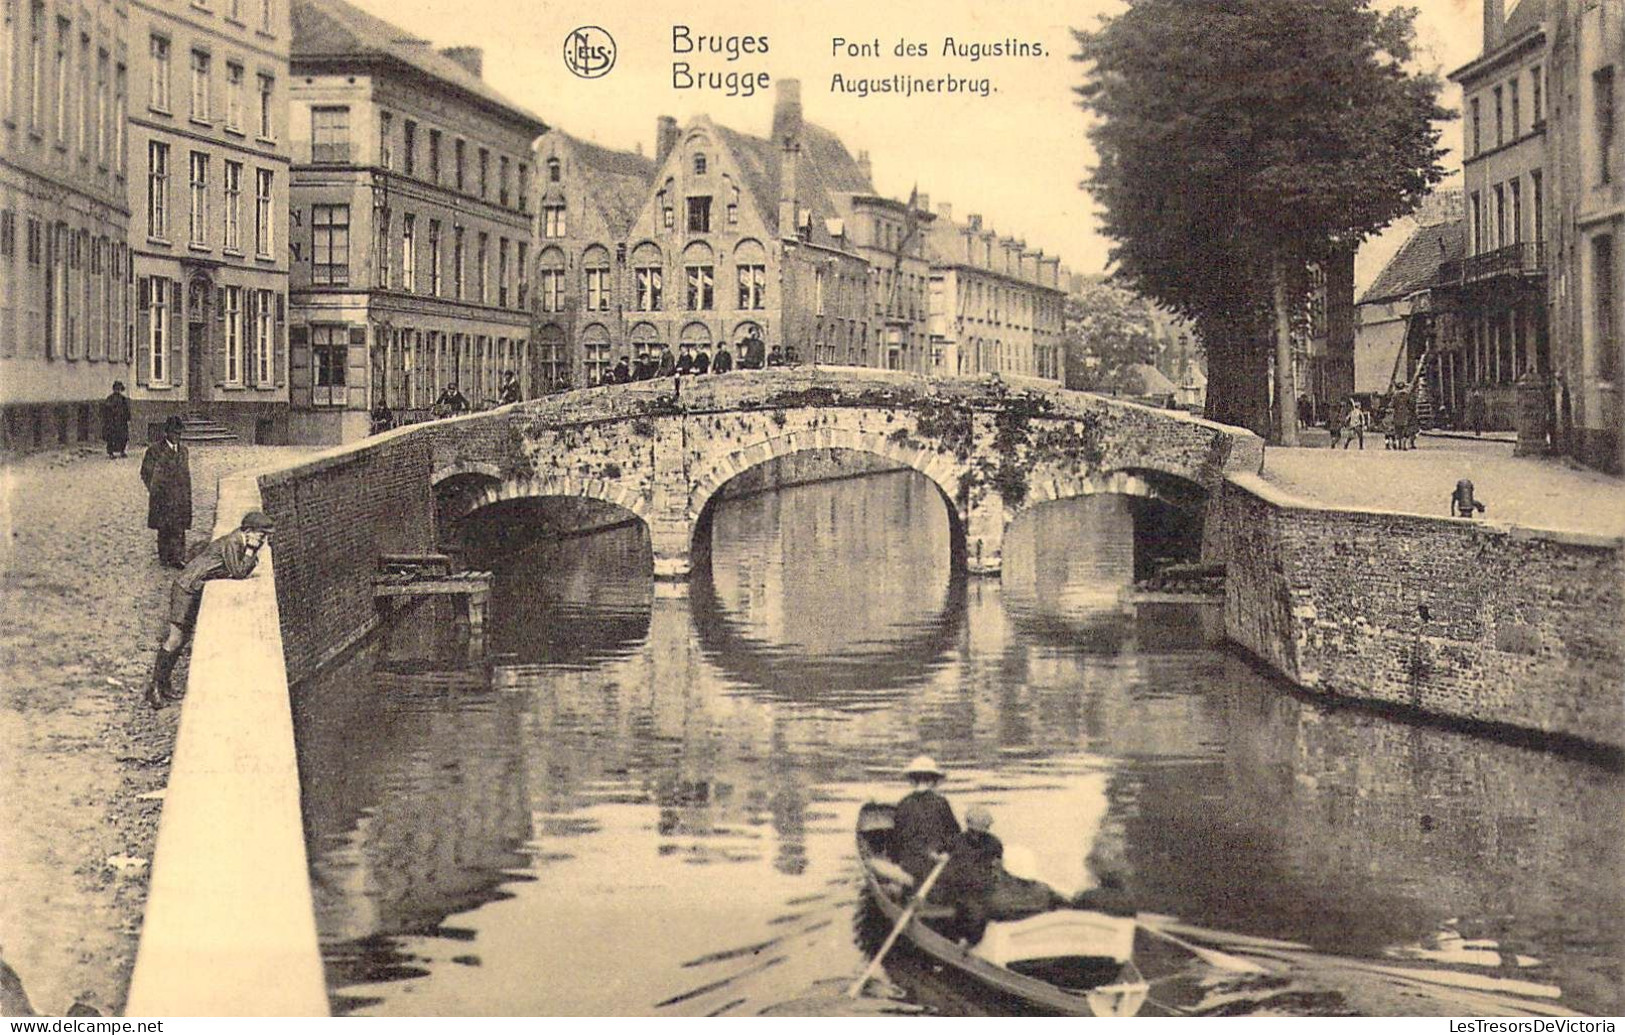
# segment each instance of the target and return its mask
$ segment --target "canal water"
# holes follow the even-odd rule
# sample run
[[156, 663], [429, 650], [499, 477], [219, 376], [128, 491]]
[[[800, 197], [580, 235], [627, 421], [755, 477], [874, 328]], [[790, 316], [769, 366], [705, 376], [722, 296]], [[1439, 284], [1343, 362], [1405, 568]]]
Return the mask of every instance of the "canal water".
[[[737, 1015], [866, 1012], [1005, 1013], [899, 948], [881, 990], [850, 1005], [839, 995], [884, 931], [860, 897], [852, 828], [860, 804], [902, 795], [897, 770], [916, 753], [932, 753], [951, 773], [944, 789], [958, 810], [986, 803], [1011, 857], [1065, 891], [1085, 887], [1097, 862], [1125, 872], [1142, 908], [1201, 926], [1304, 943], [1319, 957], [1382, 963], [1469, 948], [1501, 966], [1481, 972], [1558, 985], [1574, 1010], [1620, 1012], [1622, 777], [1597, 763], [1305, 700], [1218, 642], [1218, 608], [1199, 604], [1125, 605], [1133, 568], [1133, 521], [1126, 501], [1112, 496], [1045, 505], [1019, 520], [1007, 541], [1003, 580], [953, 578], [946, 505], [930, 482], [905, 472], [787, 489], [724, 502], [715, 512], [711, 568], [683, 586], [653, 585], [643, 526], [525, 547], [498, 566], [487, 666], [460, 665], [446, 617], [429, 609], [297, 691], [295, 705], [312, 879], [334, 1011], [359, 1014]], [[1157, 946], [1145, 946], [1156, 1009], [1245, 1013], [1449, 1012], [1453, 1009], [1361, 972], [1297, 966], [1283, 977], [1228, 982]]]

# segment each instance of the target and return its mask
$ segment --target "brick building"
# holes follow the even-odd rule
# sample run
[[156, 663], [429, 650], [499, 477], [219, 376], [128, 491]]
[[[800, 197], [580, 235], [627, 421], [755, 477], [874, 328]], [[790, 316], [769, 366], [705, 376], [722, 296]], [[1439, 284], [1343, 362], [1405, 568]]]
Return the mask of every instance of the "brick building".
[[95, 402], [107, 395], [114, 379], [132, 382], [131, 298], [129, 272], [125, 99], [129, 86], [130, 7], [122, 0], [0, 0], [0, 287], [0, 450], [13, 453], [95, 438], [100, 428]]
[[1550, 298], [1555, 371], [1553, 387], [1554, 445], [1586, 463], [1613, 472], [1625, 472], [1625, 383], [1625, 172], [1625, 132], [1619, 124], [1625, 105], [1625, 4], [1618, 0], [1549, 0], [1550, 50], [1548, 148], [1552, 159], [1553, 179], [1548, 220], [1552, 279]]
[[[935, 216], [930, 212], [929, 198], [915, 191], [907, 203], [869, 192], [844, 192], [835, 196], [850, 244], [868, 263], [870, 309], [867, 320], [855, 326], [856, 339], [816, 341], [815, 357], [822, 362], [938, 374], [945, 370], [943, 347], [932, 341], [930, 330], [930, 296], [931, 272], [928, 239]], [[870, 178], [868, 152], [858, 152], [859, 171], [866, 180]]]
[[287, 221], [288, 147], [287, 106], [289, 29], [288, 0], [130, 0], [129, 175], [129, 239], [133, 268], [135, 318], [131, 402], [138, 427], [174, 414], [207, 417], [254, 441], [284, 441], [287, 421]]
[[292, 86], [289, 117], [293, 159], [290, 238], [292, 297], [289, 330], [290, 428], [295, 442], [338, 442], [367, 434], [370, 410], [385, 403], [403, 420], [424, 416], [442, 389], [454, 382], [475, 407], [495, 400], [502, 371], [515, 371], [527, 396], [532, 388], [529, 272], [532, 262], [533, 140], [547, 129], [539, 117], [506, 99], [482, 81], [482, 52], [470, 47], [441, 50], [341, 0], [293, 0]]
[[1060, 260], [1028, 248], [1023, 240], [998, 235], [975, 213], [963, 223], [954, 222], [950, 205], [941, 205], [927, 237], [931, 269], [931, 331], [933, 348], [940, 350], [942, 372], [962, 374], [1009, 373], [1061, 381], [1064, 377], [1065, 288], [1060, 279]]

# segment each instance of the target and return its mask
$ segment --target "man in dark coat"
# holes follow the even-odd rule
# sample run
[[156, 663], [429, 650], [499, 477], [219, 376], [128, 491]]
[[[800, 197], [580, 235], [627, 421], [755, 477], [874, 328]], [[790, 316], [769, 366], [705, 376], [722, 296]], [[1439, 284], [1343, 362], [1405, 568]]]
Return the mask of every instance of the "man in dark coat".
[[129, 435], [130, 411], [127, 397], [123, 394], [125, 389], [124, 382], [115, 380], [111, 392], [101, 405], [102, 430], [108, 458], [125, 458]]
[[774, 345], [768, 354], [766, 362], [767, 367], [772, 368], [784, 366], [786, 362], [785, 356], [779, 345]]
[[753, 332], [743, 343], [739, 365], [739, 369], [762, 369], [765, 364], [765, 346], [761, 338]]
[[934, 789], [946, 775], [929, 756], [918, 756], [904, 772], [914, 789], [900, 801], [895, 811], [892, 838], [893, 859], [912, 875], [917, 883], [922, 881], [935, 865], [940, 855], [948, 850], [961, 830], [948, 801]]
[[499, 389], [499, 405], [506, 405], [521, 402], [521, 388], [518, 380], [513, 371], [504, 371]]
[[729, 372], [733, 369], [733, 359], [732, 354], [725, 344], [720, 344], [711, 366], [712, 372], [718, 374]]
[[656, 372], [657, 377], [673, 376], [676, 372], [676, 359], [669, 346], [664, 346], [660, 355]]
[[236, 530], [211, 542], [175, 578], [171, 587], [168, 618], [164, 637], [158, 648], [152, 673], [146, 688], [145, 701], [156, 710], [179, 697], [171, 682], [173, 669], [195, 623], [205, 582], [221, 578], [246, 579], [257, 565], [258, 555], [274, 526], [269, 517], [257, 509], [245, 514]]
[[623, 355], [613, 369], [610, 382], [618, 384], [630, 383], [632, 377], [628, 357]]
[[953, 935], [973, 944], [980, 941], [988, 921], [990, 900], [998, 887], [1002, 872], [1003, 846], [1001, 840], [989, 832], [994, 819], [986, 806], [972, 806], [966, 813], [965, 830], [954, 837], [948, 849], [949, 860], [931, 893], [932, 900], [954, 905], [956, 910]]
[[180, 569], [185, 563], [185, 533], [191, 526], [193, 516], [188, 449], [178, 440], [184, 425], [179, 416], [171, 416], [166, 421], [158, 442], [148, 448], [142, 462], [141, 477], [149, 493], [148, 527], [157, 531], [157, 545], [160, 564]]
[[710, 354], [702, 344], [697, 349], [693, 358], [692, 373], [699, 375], [707, 374], [710, 370], [711, 366]]
[[680, 353], [676, 360], [675, 371], [677, 375], [685, 375], [693, 372], [693, 363], [694, 359], [691, 346], [685, 343], [681, 347]]
[[445, 388], [432, 406], [433, 411], [441, 416], [455, 415], [466, 412], [471, 408], [467, 399], [460, 391], [456, 383], [451, 381]]

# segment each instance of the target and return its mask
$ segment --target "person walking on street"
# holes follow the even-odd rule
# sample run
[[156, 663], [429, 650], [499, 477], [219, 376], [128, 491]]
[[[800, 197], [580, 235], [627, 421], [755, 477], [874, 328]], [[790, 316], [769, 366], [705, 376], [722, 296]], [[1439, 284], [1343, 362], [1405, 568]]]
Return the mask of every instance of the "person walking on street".
[[1415, 448], [1415, 441], [1420, 429], [1413, 397], [1407, 384], [1401, 383], [1396, 385], [1392, 397], [1391, 411], [1397, 449], [1403, 450]]
[[122, 381], [114, 380], [110, 394], [103, 401], [101, 407], [102, 431], [109, 459], [126, 457], [129, 434], [130, 412], [128, 399], [124, 394], [125, 386]]
[[166, 628], [155, 657], [153, 669], [145, 690], [145, 702], [155, 710], [183, 696], [174, 690], [171, 680], [174, 667], [194, 627], [205, 582], [225, 578], [241, 580], [248, 577], [257, 565], [258, 555], [274, 526], [270, 518], [260, 510], [252, 510], [244, 515], [237, 529], [211, 542], [175, 578], [171, 586]]
[[171, 415], [166, 420], [158, 441], [148, 448], [143, 458], [140, 474], [149, 494], [148, 527], [156, 532], [159, 562], [174, 569], [185, 565], [185, 534], [193, 522], [189, 450], [178, 440], [184, 425], [180, 417]]
[[1351, 406], [1345, 424], [1345, 437], [1342, 444], [1345, 450], [1353, 440], [1358, 439], [1360, 451], [1363, 451], [1365, 430], [1369, 427], [1369, 416], [1361, 405], [1358, 399], [1351, 399]]

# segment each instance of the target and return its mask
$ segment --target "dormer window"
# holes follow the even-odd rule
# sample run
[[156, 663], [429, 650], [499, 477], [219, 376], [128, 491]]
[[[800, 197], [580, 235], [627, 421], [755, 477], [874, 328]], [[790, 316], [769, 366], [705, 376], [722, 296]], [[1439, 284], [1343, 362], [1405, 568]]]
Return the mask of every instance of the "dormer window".
[[696, 153], [693, 157], [693, 171], [695, 175], [702, 176], [706, 174], [707, 170], [707, 159], [705, 154], [701, 153]]
[[556, 158], [552, 158], [547, 161], [548, 179], [550, 183], [557, 183], [561, 182], [561, 162]]

